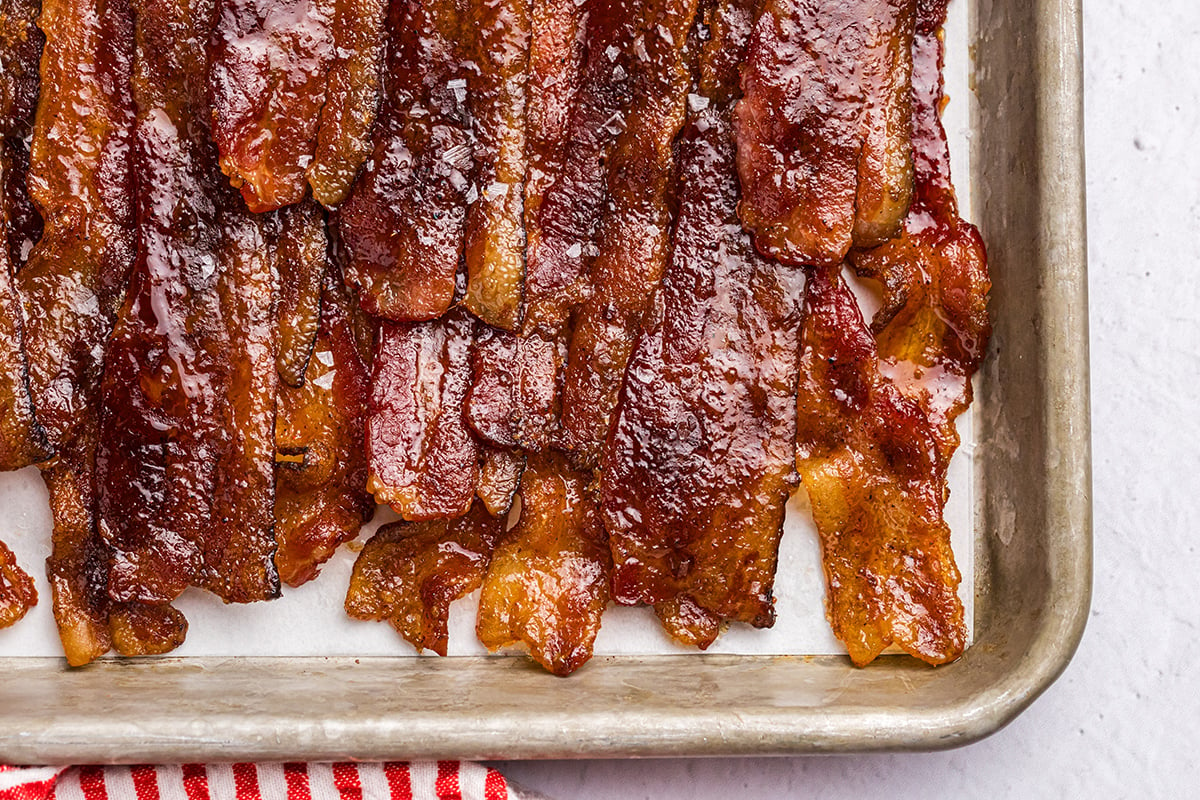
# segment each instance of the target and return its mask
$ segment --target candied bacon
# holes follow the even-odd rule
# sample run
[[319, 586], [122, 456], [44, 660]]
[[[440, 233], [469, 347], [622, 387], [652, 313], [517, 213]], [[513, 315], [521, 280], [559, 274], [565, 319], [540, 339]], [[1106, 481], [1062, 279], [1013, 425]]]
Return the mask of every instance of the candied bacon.
[[281, 387], [276, 425], [277, 491], [275, 509], [278, 548], [275, 561], [282, 581], [296, 587], [316, 577], [320, 567], [341, 544], [356, 537], [363, 523], [373, 514], [375, 505], [366, 489], [367, 465], [364, 444], [365, 412], [369, 390], [369, 367], [359, 351], [354, 329], [356, 309], [349, 302], [338, 271], [331, 267], [325, 274], [320, 326], [314, 353], [300, 387]]
[[327, 205], [340, 204], [368, 150], [368, 135], [376, 110], [382, 52], [384, 3], [376, 0], [217, 0], [215, 29], [210, 50], [209, 81], [213, 114], [213, 137], [221, 153], [220, 165], [254, 212], [268, 211], [301, 201], [310, 182], [318, 200]]
[[725, 2], [712, 10], [714, 37], [706, 47], [694, 109], [679, 141], [679, 215], [672, 233], [670, 260], [633, 352], [602, 463], [601, 501], [614, 559], [613, 594], [618, 603], [652, 603], [668, 631], [680, 641], [706, 648], [727, 619], [768, 627], [774, 620], [772, 589], [786, 502], [794, 483], [796, 356], [800, 318], [798, 272], [760, 256], [737, 218], [738, 187], [729, 107], [736, 96], [736, 78], [720, 59], [744, 49], [753, 3]]
[[512, 331], [521, 323], [524, 275], [524, 184], [527, 167], [525, 124], [530, 36], [530, 0], [470, 0], [472, 55], [479, 74], [469, 80], [469, 104], [475, 123], [476, 201], [471, 205], [466, 222], [465, 260], [469, 278], [463, 304], [485, 323]]
[[127, 300], [110, 342], [103, 389], [100, 447], [97, 457], [99, 526], [112, 551], [108, 595], [118, 602], [168, 603], [189, 585], [205, 586], [232, 603], [265, 599], [278, 594], [278, 578], [273, 565], [274, 405], [277, 382], [274, 311], [275, 279], [268, 246], [278, 218], [249, 215], [238, 196], [220, 179], [215, 150], [207, 134], [206, 44], [211, 32], [211, 6], [199, 1], [140, 0], [135, 7], [137, 48], [132, 92], [137, 103], [138, 257]]
[[289, 387], [301, 387], [320, 327], [321, 315], [322, 281], [326, 271], [328, 245], [323, 215], [313, 202], [304, 202], [296, 206], [281, 210], [279, 214], [279, 231], [273, 244], [280, 283], [277, 314], [279, 329], [279, 344], [276, 362], [281, 381]]
[[598, 230], [598, 254], [590, 266], [591, 294], [576, 315], [563, 382], [562, 421], [565, 445], [578, 468], [596, 468], [641, 318], [662, 275], [668, 253], [674, 161], [672, 143], [684, 120], [691, 77], [684, 51], [696, 12], [696, 0], [673, 0], [649, 5], [637, 61], [633, 63], [635, 96], [608, 162], [607, 191], [609, 205]]
[[945, 468], [935, 427], [923, 409], [881, 372], [876, 342], [837, 266], [811, 270], [806, 288], [798, 400], [797, 468], [807, 489], [820, 540], [828, 588], [828, 615], [835, 634], [845, 644], [854, 663], [864, 665], [893, 643], [912, 655], [934, 664], [952, 661], [964, 651], [966, 636], [963, 608], [956, 591], [961, 579], [950, 548], [950, 532], [942, 516], [945, 494]]
[[37, 603], [37, 592], [32, 578], [17, 565], [15, 555], [0, 541], [0, 629], [11, 626], [24, 617], [28, 610]]
[[385, 620], [419, 651], [429, 649], [443, 656], [447, 654], [449, 609], [452, 602], [479, 588], [496, 544], [504, 529], [504, 521], [489, 514], [480, 502], [476, 502], [467, 514], [456, 519], [395, 523], [382, 527], [367, 543], [356, 561], [345, 603], [347, 615], [359, 620]]
[[911, 196], [912, 170], [908, 95], [912, 39], [916, 13], [915, 0], [768, 0], [756, 25], [742, 77], [744, 97], [734, 111], [740, 177], [743, 195], [739, 214], [763, 253], [792, 265], [828, 265], [841, 263], [852, 243], [873, 245], [897, 234]]
[[389, 12], [389, 38], [381, 108], [372, 138], [372, 153], [338, 214], [338, 231], [346, 252], [345, 277], [358, 291], [360, 303], [366, 312], [395, 321], [421, 321], [437, 318], [449, 308], [455, 296], [456, 275], [464, 245], [464, 228], [474, 167], [471, 133], [466, 107], [468, 68], [463, 62], [460, 44], [465, 34], [463, 10], [455, 0], [392, 0]]
[[584, 664], [592, 656], [592, 648], [609, 595], [608, 583], [611, 564], [606, 539], [596, 505], [587, 485], [591, 477], [573, 470], [560, 454], [548, 452], [530, 455], [520, 484], [521, 514], [518, 524], [506, 533], [497, 545], [482, 585], [476, 632], [481, 642], [491, 650], [520, 642], [527, 646], [537, 663], [556, 675], [567, 675]]
[[511, 509], [525, 465], [525, 455], [520, 451], [484, 446], [476, 494], [490, 513], [498, 517], [506, 515]]
[[457, 309], [441, 319], [425, 323], [384, 323], [381, 327], [374, 356], [366, 436], [369, 470], [368, 487], [378, 502], [389, 504], [406, 520], [418, 520], [462, 516], [470, 506], [477, 483], [479, 445], [467, 426], [463, 407], [470, 382], [471, 354], [475, 322], [464, 310]]
[[472, 428], [481, 438], [497, 446], [538, 451], [549, 447], [557, 430], [559, 413], [558, 376], [563, 354], [560, 342], [546, 339], [538, 334], [523, 336], [487, 328], [476, 340], [472, 357], [473, 379], [465, 404], [466, 417]]

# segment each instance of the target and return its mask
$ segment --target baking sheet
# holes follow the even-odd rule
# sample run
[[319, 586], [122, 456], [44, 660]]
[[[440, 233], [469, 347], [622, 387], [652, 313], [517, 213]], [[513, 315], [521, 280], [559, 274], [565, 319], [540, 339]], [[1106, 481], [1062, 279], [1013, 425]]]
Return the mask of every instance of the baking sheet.
[[[273, 602], [236, 606], [193, 588], [174, 604], [189, 620], [188, 638], [172, 656], [413, 656], [416, 651], [387, 625], [350, 620], [341, 608], [357, 548], [343, 547], [315, 581], [299, 589], [285, 588], [283, 597]], [[790, 500], [775, 589], [777, 620], [773, 629], [757, 630], [741, 624], [731, 626], [707, 652], [746, 655], [823, 655], [844, 653], [824, 617], [824, 583], [816, 536], [802, 489]], [[14, 550], [20, 564], [36, 578], [40, 602], [22, 622], [0, 633], [0, 657], [61, 656], [61, 649], [51, 611], [50, 592], [42, 566], [49, 553], [51, 519], [44, 488], [35, 467], [0, 475], [0, 538]], [[970, 144], [968, 2], [954, 0], [946, 25], [946, 91], [950, 101], [943, 118], [948, 134], [962, 215], [971, 221]], [[959, 430], [963, 444], [949, 467], [950, 495], [945, 515], [952, 532], [952, 544], [963, 580], [960, 589], [969, 629], [973, 633], [975, 588], [974, 511], [974, 408], [959, 418]], [[613, 606], [606, 612], [595, 649], [596, 655], [650, 655], [697, 652], [677, 645], [665, 635], [651, 609]], [[476, 595], [456, 602], [451, 610], [449, 655], [481, 655], [487, 652], [474, 637]], [[364, 542], [381, 525], [397, 519], [387, 508], [381, 508], [358, 542]], [[865, 291], [859, 291], [866, 312], [871, 313], [874, 299]]]

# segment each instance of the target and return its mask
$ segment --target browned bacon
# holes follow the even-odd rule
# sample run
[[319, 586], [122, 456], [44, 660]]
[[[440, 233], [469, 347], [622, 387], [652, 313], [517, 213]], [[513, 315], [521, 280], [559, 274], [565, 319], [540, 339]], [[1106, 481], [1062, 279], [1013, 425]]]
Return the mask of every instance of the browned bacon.
[[477, 484], [479, 445], [465, 423], [464, 403], [471, 376], [471, 353], [475, 322], [465, 311], [456, 310], [441, 319], [426, 323], [384, 323], [380, 330], [372, 368], [371, 391], [366, 437], [369, 466], [368, 486], [378, 502], [390, 504], [405, 520], [421, 520], [461, 516], [469, 509]]
[[279, 212], [280, 230], [273, 245], [279, 276], [279, 294], [277, 311], [279, 344], [277, 366], [281, 380], [289, 387], [298, 387], [302, 384], [321, 322], [322, 281], [326, 271], [328, 245], [324, 219], [318, 207], [309, 201]]
[[28, 610], [37, 603], [37, 592], [32, 578], [17, 565], [14, 554], [0, 541], [0, 629], [11, 626], [24, 617]]
[[221, 151], [221, 166], [253, 211], [267, 211], [301, 201], [310, 182], [316, 199], [329, 206], [341, 203], [368, 151], [368, 135], [377, 108], [383, 38], [384, 2], [373, 0], [218, 0], [209, 79], [213, 112], [213, 137]]
[[559, 413], [558, 375], [563, 356], [561, 344], [536, 334], [524, 336], [488, 329], [477, 338], [473, 354], [473, 380], [466, 402], [467, 419], [476, 433], [485, 440], [501, 447], [538, 451], [549, 447], [557, 430]]
[[881, 373], [877, 345], [837, 266], [812, 270], [806, 289], [798, 414], [797, 467], [808, 493], [819, 535], [828, 587], [828, 614], [836, 636], [843, 641], [856, 665], [868, 663], [891, 643], [935, 665], [956, 659], [965, 647], [966, 628], [957, 589], [960, 578], [950, 547], [950, 532], [943, 519], [945, 468], [935, 429], [924, 410]]
[[759, 255], [737, 219], [738, 186], [729, 107], [736, 95], [736, 52], [743, 51], [754, 3], [725, 2], [713, 8], [697, 94], [692, 96], [692, 112], [679, 142], [679, 215], [673, 230], [670, 261], [630, 361], [616, 419], [604, 453], [600, 495], [614, 558], [613, 592], [617, 602], [654, 604], [668, 632], [685, 643], [708, 647], [729, 619], [766, 627], [774, 622], [772, 587], [787, 498], [794, 485], [796, 350], [798, 345], [800, 274]]
[[44, 222], [44, 232], [17, 277], [25, 312], [30, 385], [38, 418], [57, 456], [42, 466], [54, 519], [51, 555], [47, 563], [56, 620], [69, 664], [84, 664], [110, 650], [107, 549], [97, 533], [94, 511], [94, 463], [98, 423], [98, 402], [105, 341], [118, 312], [134, 252], [132, 145], [134, 115], [129, 87], [133, 55], [133, 23], [128, 1], [44, 0], [39, 21], [46, 35], [38, 109], [32, 136], [28, 179], [29, 195]]
[[207, 133], [206, 44], [211, 30], [212, 5], [204, 0], [139, 0], [135, 6], [137, 53], [132, 91], [137, 105], [138, 257], [125, 307], [111, 339], [103, 388], [101, 436], [97, 462], [100, 529], [113, 552], [108, 594], [118, 602], [168, 603], [189, 585], [205, 586], [232, 603], [269, 598], [279, 591], [273, 562], [273, 417], [277, 381], [273, 307], [275, 281], [268, 245], [277, 220], [253, 216], [219, 177], [215, 150]]
[[598, 253], [590, 267], [591, 294], [576, 316], [563, 384], [562, 421], [565, 445], [578, 468], [596, 468], [616, 403], [625, 369], [644, 313], [662, 274], [667, 259], [674, 163], [672, 143], [684, 120], [686, 100], [691, 77], [684, 51], [696, 12], [696, 0], [647, 3], [647, 17], [636, 49], [638, 58], [631, 66], [634, 71], [634, 99], [607, 165], [608, 206], [599, 228]]
[[386, 620], [419, 651], [427, 648], [445, 657], [447, 651], [449, 610], [451, 602], [479, 588], [496, 542], [504, 530], [504, 521], [490, 515], [480, 503], [475, 503], [469, 513], [457, 519], [396, 523], [382, 527], [366, 545], [356, 561], [345, 605], [350, 617], [365, 620]]
[[476, 494], [491, 515], [499, 517], [507, 515], [512, 506], [525, 465], [525, 456], [522, 452], [488, 446], [484, 446]]
[[852, 244], [873, 245], [897, 234], [911, 195], [912, 172], [908, 94], [911, 69], [911, 47], [916, 13], [915, 0], [768, 0], [756, 25], [742, 79], [744, 97], [735, 110], [739, 174], [744, 195], [739, 212], [761, 251], [788, 264], [840, 264]]
[[341, 544], [356, 537], [363, 522], [370, 518], [375, 506], [366, 488], [367, 474], [364, 434], [368, 392], [369, 367], [360, 351], [354, 332], [356, 309], [349, 303], [339, 273], [331, 267], [325, 276], [320, 328], [302, 387], [281, 387], [276, 425], [276, 475], [278, 484], [275, 509], [278, 549], [275, 560], [282, 581], [295, 587], [316, 577], [320, 567]]
[[469, 80], [469, 104], [475, 123], [476, 197], [467, 215], [465, 259], [469, 278], [464, 303], [471, 312], [490, 325], [514, 331], [521, 322], [524, 275], [524, 184], [527, 167], [526, 140], [526, 107], [531, 16], [529, 0], [470, 0], [472, 54], [478, 74]]
[[468, 76], [460, 45], [466, 35], [462, 8], [453, 0], [392, 0], [389, 15], [389, 36], [383, 102], [372, 138], [374, 148], [338, 216], [339, 233], [347, 255], [345, 278], [359, 290], [360, 303], [368, 313], [398, 321], [430, 320], [445, 312], [454, 299], [456, 273], [463, 250], [464, 227], [473, 173], [472, 141], [466, 107]]
[[476, 629], [481, 642], [490, 649], [523, 642], [537, 662], [556, 675], [568, 675], [589, 659], [608, 599], [609, 553], [597, 508], [587, 487], [590, 477], [573, 470], [561, 455], [548, 452], [530, 455], [520, 484], [521, 516], [518, 525], [504, 535], [494, 553], [482, 589]]

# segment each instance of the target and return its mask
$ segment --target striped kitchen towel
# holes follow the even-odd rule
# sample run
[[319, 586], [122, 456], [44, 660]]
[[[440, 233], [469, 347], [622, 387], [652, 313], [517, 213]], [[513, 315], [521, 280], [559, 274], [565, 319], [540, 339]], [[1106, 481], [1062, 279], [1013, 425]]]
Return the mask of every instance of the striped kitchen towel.
[[121, 766], [15, 767], [0, 765], [0, 800], [528, 800], [532, 797], [511, 788], [499, 771], [471, 762], [439, 761], [435, 762], [204, 764]]

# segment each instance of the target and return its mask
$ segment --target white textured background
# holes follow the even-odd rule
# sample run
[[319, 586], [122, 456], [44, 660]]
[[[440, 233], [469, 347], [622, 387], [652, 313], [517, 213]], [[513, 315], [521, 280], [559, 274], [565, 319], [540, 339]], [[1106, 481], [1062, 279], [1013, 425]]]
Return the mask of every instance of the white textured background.
[[1200, 607], [1197, 603], [1200, 555], [1200, 160], [1200, 4], [1196, 0], [1086, 0], [1084, 14], [1094, 461], [1095, 581], [1091, 619], [1081, 647], [1065, 675], [1009, 727], [981, 743], [956, 751], [926, 755], [689, 761], [504, 763], [499, 766], [515, 781], [558, 800], [598, 798], [682, 799], [925, 797], [969, 798], [1200, 797]]

